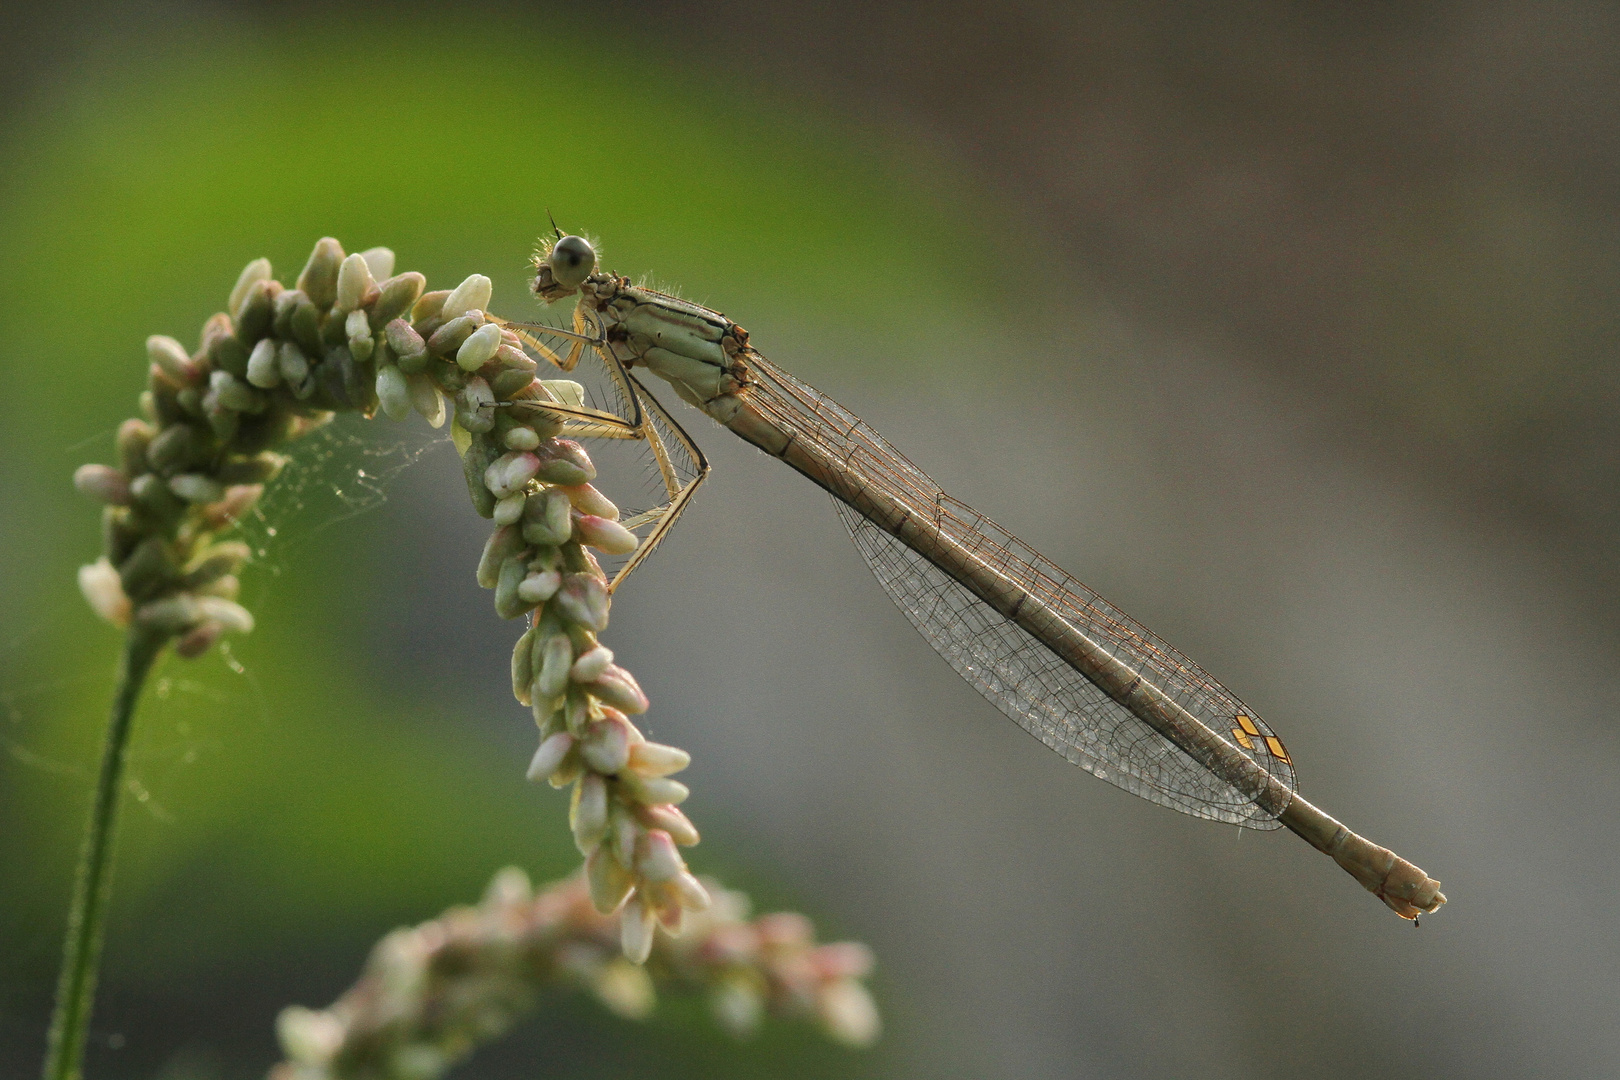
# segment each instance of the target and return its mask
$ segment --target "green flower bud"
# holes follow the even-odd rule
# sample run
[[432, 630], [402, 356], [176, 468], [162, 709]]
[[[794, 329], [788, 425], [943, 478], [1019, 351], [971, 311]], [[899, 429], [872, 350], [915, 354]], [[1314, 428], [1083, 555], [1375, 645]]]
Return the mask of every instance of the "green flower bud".
[[380, 330], [406, 313], [421, 297], [425, 284], [425, 277], [417, 272], [407, 272], [384, 280], [379, 287], [379, 295], [369, 312], [370, 324], [374, 330]]
[[536, 698], [549, 699], [556, 698], [567, 688], [569, 670], [574, 659], [571, 642], [566, 634], [558, 633], [546, 639], [540, 646], [534, 681], [531, 692]]
[[308, 355], [319, 356], [323, 349], [323, 341], [321, 331], [321, 310], [309, 299], [305, 297], [299, 299], [292, 312], [289, 327], [291, 337]]
[[252, 454], [279, 445], [291, 436], [297, 418], [285, 404], [275, 404], [260, 414], [244, 418], [232, 443], [234, 449], [245, 454]]
[[[571, 573], [564, 576], [558, 592], [553, 600], [561, 613], [571, 621], [595, 631], [599, 632], [607, 627], [609, 616], [609, 600], [604, 583], [593, 575], [582, 573]], [[608, 703], [618, 705], [614, 700]]]
[[524, 539], [529, 543], [542, 546], [557, 546], [567, 541], [572, 531], [569, 499], [556, 488], [548, 488], [542, 492], [531, 497], [526, 501], [523, 518], [522, 530]]
[[345, 256], [342, 247], [334, 238], [326, 237], [318, 241], [297, 280], [296, 287], [304, 292], [315, 305], [322, 309], [331, 307], [336, 296], [337, 278]]
[[127, 475], [132, 477], [148, 471], [147, 448], [156, 432], [152, 425], [142, 420], [132, 418], [124, 421], [120, 426], [116, 440], [117, 451], [121, 469]]
[[131, 503], [143, 520], [165, 530], [176, 523], [185, 509], [185, 503], [170, 490], [165, 480], [156, 474], [148, 473], [134, 479], [130, 484]]
[[277, 349], [277, 367], [281, 379], [299, 400], [306, 400], [314, 390], [311, 376], [311, 366], [308, 358], [298, 344], [290, 341], [282, 341]]
[[513, 649], [511, 663], [511, 678], [514, 697], [522, 704], [526, 706], [531, 704], [529, 686], [533, 678], [533, 672], [530, 654], [535, 635], [535, 628], [530, 626], [518, 640]]
[[498, 574], [493, 598], [496, 612], [501, 618], [510, 619], [525, 614], [532, 606], [524, 604], [518, 595], [518, 586], [527, 574], [527, 555], [521, 552], [505, 559], [502, 563]]
[[539, 434], [531, 428], [524, 426], [513, 426], [503, 435], [503, 444], [511, 450], [532, 451], [540, 445], [541, 440]]
[[553, 597], [560, 586], [560, 574], [555, 570], [535, 571], [531, 561], [530, 572], [518, 587], [518, 594], [526, 603], [536, 606], [542, 604]]
[[414, 374], [425, 369], [429, 355], [426, 341], [404, 320], [396, 318], [385, 325], [385, 329], [388, 345], [397, 358], [396, 363], [405, 374]]
[[250, 289], [270, 279], [272, 275], [272, 267], [268, 259], [260, 258], [252, 261], [244, 268], [230, 293], [227, 307], [233, 318], [237, 317], [246, 300]]
[[221, 407], [239, 412], [258, 413], [266, 407], [267, 399], [262, 392], [227, 371], [219, 370], [210, 375], [210, 391]]
[[234, 337], [234, 326], [230, 316], [222, 311], [212, 315], [205, 323], [201, 332], [198, 356], [210, 356], [219, 338]]
[[423, 293], [411, 308], [410, 321], [415, 324], [423, 323], [429, 320], [439, 319], [446, 299], [450, 296], [450, 290], [437, 290]]
[[202, 399], [204, 394], [197, 387], [188, 386], [180, 389], [175, 395], [175, 401], [185, 416], [189, 419], [197, 419], [202, 417], [204, 410]]
[[594, 480], [596, 471], [583, 447], [573, 440], [561, 439], [552, 439], [540, 446], [535, 452], [540, 461], [538, 477], [546, 482], [567, 486], [576, 486]]
[[465, 478], [474, 509], [481, 517], [492, 518], [497, 497], [484, 482], [485, 473], [498, 454], [498, 450], [485, 439], [474, 437], [462, 457]]
[[522, 553], [525, 549], [524, 542], [517, 529], [508, 526], [495, 529], [484, 547], [476, 573], [476, 579], [481, 588], [491, 589], [495, 587], [502, 566], [509, 557]]
[[181, 471], [195, 461], [200, 459], [204, 441], [200, 433], [191, 424], [175, 423], [164, 428], [148, 444], [147, 457], [154, 470], [165, 475]]
[[562, 487], [573, 507], [582, 514], [591, 515], [617, 522], [620, 517], [619, 508], [596, 488], [589, 484]]
[[274, 317], [272, 323], [272, 335], [278, 338], [285, 339], [292, 336], [292, 320], [293, 314], [300, 302], [308, 299], [300, 289], [283, 290], [274, 299]]
[[208, 355], [211, 366], [217, 371], [223, 371], [239, 378], [245, 378], [249, 349], [233, 335], [214, 338], [208, 351]]
[[491, 380], [491, 387], [496, 399], [504, 401], [512, 398], [521, 391], [526, 389], [535, 381], [531, 372], [520, 368], [514, 368], [501, 371]]
[[240, 343], [249, 348], [270, 333], [275, 315], [274, 297], [281, 287], [275, 281], [260, 281], [252, 285], [235, 315], [236, 329], [235, 336]]
[[515, 523], [520, 519], [528, 497], [524, 491], [519, 491], [498, 500], [491, 519], [498, 525], [507, 525]]
[[464, 315], [445, 322], [428, 338], [428, 347], [430, 352], [438, 356], [447, 356], [455, 354], [477, 327], [473, 319]]
[[139, 543], [119, 567], [120, 581], [125, 594], [135, 601], [150, 599], [171, 586], [175, 576], [175, 568], [168, 541], [158, 536], [150, 536]]

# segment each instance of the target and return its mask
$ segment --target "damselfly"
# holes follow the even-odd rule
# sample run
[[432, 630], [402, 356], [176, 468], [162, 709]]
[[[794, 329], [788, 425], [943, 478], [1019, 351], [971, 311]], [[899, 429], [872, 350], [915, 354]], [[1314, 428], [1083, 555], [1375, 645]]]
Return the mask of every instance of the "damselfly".
[[645, 386], [643, 371], [668, 383], [680, 398], [829, 492], [856, 545], [888, 595], [948, 663], [996, 707], [1064, 758], [1124, 790], [1193, 816], [1265, 831], [1284, 825], [1328, 855], [1403, 918], [1415, 920], [1446, 902], [1437, 882], [1413, 864], [1361, 837], [1299, 796], [1291, 757], [1276, 733], [1201, 667], [990, 520], [949, 495], [859, 418], [759, 355], [744, 329], [717, 312], [598, 270], [590, 242], [559, 233], [536, 258], [535, 294], [546, 303], [577, 295], [571, 331], [529, 323], [510, 323], [539, 354], [569, 372], [589, 350], [599, 358], [624, 410], [588, 408], [582, 403], [531, 403], [565, 418], [570, 433], [645, 440], [654, 454], [665, 502], [629, 522], [643, 539], [610, 583], [616, 588], [665, 536], [710, 469], [698, 447]]

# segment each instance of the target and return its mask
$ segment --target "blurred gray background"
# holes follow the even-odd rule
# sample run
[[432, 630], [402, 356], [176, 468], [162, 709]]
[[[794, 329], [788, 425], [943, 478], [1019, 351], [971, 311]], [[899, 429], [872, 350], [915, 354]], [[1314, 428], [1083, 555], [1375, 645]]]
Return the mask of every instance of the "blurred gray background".
[[[706, 834], [692, 862], [743, 884], [766, 882], [835, 933], [873, 944], [888, 1035], [877, 1055], [828, 1065], [829, 1074], [922, 1077], [1610, 1076], [1620, 1069], [1616, 859], [1620, 440], [1620, 149], [1620, 10], [1609, 4], [1167, 4], [696, 5], [617, 3], [565, 10], [569, 25], [609, 53], [625, 45], [770, 111], [812, 110], [834, 141], [917, 148], [909, 197], [983, 216], [942, 237], [938, 277], [861, 279], [854, 316], [794, 296], [789, 271], [732, 266], [720, 235], [689, 264], [633, 237], [604, 235], [609, 267], [673, 282], [747, 326], [761, 351], [860, 414], [954, 494], [989, 514], [1213, 671], [1285, 736], [1310, 800], [1439, 877], [1453, 902], [1415, 931], [1291, 833], [1249, 834], [1181, 817], [1084, 776], [1008, 723], [932, 654], [873, 582], [820, 492], [687, 409], [679, 413], [714, 461], [715, 475], [678, 530], [616, 600], [610, 643], [654, 699], [649, 733], [693, 752], [691, 813]], [[506, 770], [529, 748], [521, 711], [501, 689], [512, 628], [495, 621], [469, 575], [485, 526], [462, 512], [459, 466], [443, 444], [391, 481], [389, 502], [351, 530], [413, 537], [355, 575], [342, 624], [363, 684], [459, 701]], [[52, 79], [149, 14], [98, 6], [70, 15], [11, 13], [7, 95], [15, 118], [53, 90]], [[546, 1075], [545, 1030], [465, 1069], [461, 1075]], [[315, 8], [172, 6], [165, 17], [241, 22], [319, 19]], [[540, 43], [536, 98], [572, 110], [569, 62]], [[296, 985], [312, 1004], [341, 987], [359, 954], [350, 942], [321, 981]], [[7, 997], [20, 1040], [43, 994], [24, 987]], [[498, 281], [515, 304], [521, 276]]]

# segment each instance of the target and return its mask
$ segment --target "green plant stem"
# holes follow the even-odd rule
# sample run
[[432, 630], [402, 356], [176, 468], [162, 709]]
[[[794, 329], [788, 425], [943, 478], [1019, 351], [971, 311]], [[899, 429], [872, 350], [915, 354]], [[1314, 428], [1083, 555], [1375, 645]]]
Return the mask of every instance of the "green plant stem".
[[44, 1071], [45, 1080], [80, 1080], [104, 932], [104, 922], [110, 891], [113, 844], [133, 717], [140, 691], [167, 637], [131, 628], [127, 637], [105, 741], [93, 804], [83, 839], [65, 937], [64, 954], [49, 1037]]

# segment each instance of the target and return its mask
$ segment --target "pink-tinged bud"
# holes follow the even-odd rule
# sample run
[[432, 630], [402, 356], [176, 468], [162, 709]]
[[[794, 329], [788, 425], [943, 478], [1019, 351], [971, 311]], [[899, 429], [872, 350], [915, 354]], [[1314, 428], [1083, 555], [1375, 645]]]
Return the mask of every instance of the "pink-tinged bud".
[[859, 1048], [873, 1045], [881, 1031], [881, 1025], [876, 1007], [869, 993], [863, 985], [852, 980], [840, 980], [823, 988], [818, 995], [817, 1011], [828, 1034], [836, 1040], [850, 1046]]
[[675, 747], [649, 742], [643, 742], [633, 747], [630, 752], [629, 763], [630, 768], [644, 777], [661, 777], [684, 770], [690, 763], [690, 755], [685, 751]]
[[755, 928], [760, 937], [762, 944], [775, 947], [808, 945], [813, 941], [814, 933], [813, 925], [807, 917], [797, 912], [778, 912], [761, 916], [754, 921]]
[[177, 386], [185, 386], [195, 381], [198, 375], [197, 368], [184, 348], [176, 339], [162, 335], [152, 335], [147, 339], [146, 346], [150, 361], [157, 366], [168, 379]]
[[472, 274], [447, 295], [439, 312], [439, 316], [447, 320], [465, 315], [474, 310], [481, 311], [487, 310], [492, 294], [492, 282], [487, 276], [480, 274]]
[[875, 962], [871, 950], [865, 945], [855, 942], [843, 942], [819, 946], [811, 951], [809, 958], [818, 975], [824, 979], [863, 978], [871, 973]]
[[252, 508], [264, 491], [264, 484], [241, 484], [227, 487], [222, 499], [204, 508], [203, 516], [210, 526], [217, 529], [236, 522]]
[[75, 472], [73, 479], [75, 487], [81, 492], [107, 504], [116, 505], [127, 505], [130, 497], [129, 481], [120, 471], [109, 466], [97, 464], [87, 464], [79, 467]]
[[634, 885], [631, 875], [615, 857], [608, 846], [600, 845], [586, 858], [586, 875], [592, 903], [597, 911], [605, 915], [617, 910], [629, 895]]
[[759, 955], [759, 940], [751, 925], [744, 923], [716, 925], [701, 944], [701, 952], [704, 958], [718, 965], [736, 965], [752, 963]]
[[540, 447], [538, 452], [543, 460], [539, 476], [548, 483], [569, 486], [577, 486], [593, 480], [596, 475], [596, 470], [584, 448], [576, 441], [565, 439], [552, 439]]
[[569, 681], [584, 683], [592, 682], [612, 663], [614, 654], [607, 647], [598, 645], [582, 654], [574, 663], [569, 673]]
[[579, 515], [573, 521], [580, 536], [581, 542], [611, 555], [624, 555], [635, 551], [639, 544], [639, 539], [631, 532], [615, 521], [592, 515]]
[[571, 504], [582, 514], [592, 515], [616, 522], [620, 517], [620, 510], [615, 504], [589, 483], [562, 487]]
[[650, 806], [661, 805], [677, 805], [689, 797], [690, 791], [683, 783], [667, 778], [644, 778], [632, 772], [627, 772], [618, 776], [622, 790], [633, 800]]
[[566, 732], [558, 732], [543, 740], [532, 759], [525, 777], [532, 782], [549, 777], [559, 769], [574, 745], [574, 738]]
[[710, 895], [700, 882], [689, 871], [683, 870], [670, 879], [666, 886], [673, 895], [677, 903], [686, 910], [699, 911], [708, 910], [712, 902]]
[[642, 965], [648, 957], [653, 943], [655, 925], [655, 913], [648, 909], [639, 895], [633, 895], [621, 911], [621, 946], [625, 957], [633, 963]]
[[540, 470], [542, 462], [532, 453], [513, 451], [501, 456], [488, 466], [484, 475], [485, 485], [497, 499], [506, 497], [525, 486]]
[[205, 622], [185, 633], [175, 644], [175, 652], [184, 659], [191, 659], [199, 657], [207, 652], [219, 639], [226, 629], [220, 624], [213, 622]]
[[594, 773], [585, 773], [578, 782], [570, 809], [570, 824], [577, 847], [582, 854], [589, 855], [599, 844], [606, 832], [608, 821], [608, 800], [606, 782], [603, 777]]
[[604, 702], [630, 715], [638, 715], [647, 711], [650, 703], [632, 675], [622, 667], [610, 664], [597, 679], [587, 685], [588, 690]]
[[581, 741], [581, 755], [587, 766], [599, 773], [609, 776], [617, 775], [625, 766], [630, 752], [629, 723], [622, 719], [602, 719], [588, 725]]
[[78, 582], [83, 596], [96, 615], [115, 626], [122, 627], [127, 625], [131, 616], [131, 602], [123, 589], [118, 569], [114, 568], [105, 556], [96, 562], [80, 567], [78, 573]]
[[693, 846], [699, 843], [701, 837], [695, 827], [682, 811], [672, 805], [662, 805], [650, 806], [641, 805], [636, 807], [636, 816], [644, 826], [650, 829], [660, 829], [668, 833], [678, 846]]
[[[572, 573], [564, 576], [554, 601], [563, 614], [572, 621], [591, 630], [599, 632], [607, 627], [609, 615], [609, 599], [602, 581], [589, 573]], [[609, 699], [608, 703], [623, 708], [618, 702]]]

